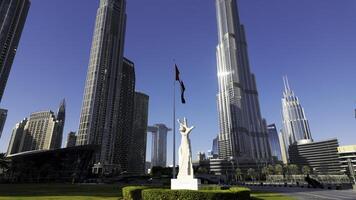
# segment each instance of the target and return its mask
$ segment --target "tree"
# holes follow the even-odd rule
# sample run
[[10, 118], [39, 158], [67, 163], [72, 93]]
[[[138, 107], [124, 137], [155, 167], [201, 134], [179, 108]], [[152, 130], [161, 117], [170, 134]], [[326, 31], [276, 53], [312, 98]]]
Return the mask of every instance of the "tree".
[[241, 181], [242, 179], [242, 170], [240, 168], [236, 168], [235, 173], [236, 176], [238, 181]]
[[268, 166], [263, 167], [261, 171], [262, 175], [265, 176], [266, 180], [268, 176], [274, 174], [274, 167], [272, 165], [268, 165]]
[[282, 165], [278, 164], [274, 166], [274, 171], [276, 175], [283, 175], [283, 169]]
[[305, 175], [309, 175], [311, 171], [309, 166], [303, 166], [302, 169], [302, 173]]
[[269, 174], [268, 167], [266, 166], [262, 168], [261, 173], [262, 175], [267, 177]]
[[291, 175], [297, 175], [299, 172], [298, 166], [294, 164], [290, 164], [292, 165], [289, 165], [287, 169], [288, 169], [288, 173]]
[[268, 165], [267, 167], [269, 175], [273, 175], [275, 172], [275, 170], [273, 166], [272, 165]]
[[254, 169], [250, 168], [247, 170], [247, 174], [253, 181], [255, 179], [256, 175], [256, 173]]
[[209, 170], [204, 167], [199, 167], [197, 171], [197, 174], [208, 174], [209, 171], [207, 171]]

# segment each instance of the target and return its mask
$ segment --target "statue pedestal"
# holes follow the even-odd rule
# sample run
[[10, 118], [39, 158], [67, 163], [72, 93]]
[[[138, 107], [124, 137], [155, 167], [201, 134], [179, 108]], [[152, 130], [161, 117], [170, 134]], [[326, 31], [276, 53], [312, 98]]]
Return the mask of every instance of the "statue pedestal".
[[171, 179], [171, 190], [198, 190], [200, 182], [201, 181], [197, 179], [187, 178], [182, 178], [178, 179]]

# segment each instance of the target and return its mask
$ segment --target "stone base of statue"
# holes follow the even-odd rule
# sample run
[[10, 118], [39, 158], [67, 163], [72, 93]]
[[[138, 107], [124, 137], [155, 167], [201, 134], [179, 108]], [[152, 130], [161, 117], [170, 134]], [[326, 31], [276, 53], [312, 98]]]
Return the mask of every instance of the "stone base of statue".
[[199, 189], [200, 181], [199, 179], [187, 178], [181, 178], [179, 179], [171, 179], [171, 189], [174, 190], [197, 190]]

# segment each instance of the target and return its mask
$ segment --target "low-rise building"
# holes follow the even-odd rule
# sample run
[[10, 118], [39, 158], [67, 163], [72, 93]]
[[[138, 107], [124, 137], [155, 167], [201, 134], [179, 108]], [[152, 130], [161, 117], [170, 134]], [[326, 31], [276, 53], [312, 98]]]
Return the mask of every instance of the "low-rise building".
[[291, 164], [295, 164], [301, 167], [304, 166], [308, 166], [312, 169], [314, 173], [321, 174], [341, 174], [340, 170], [341, 168], [338, 151], [339, 144], [337, 139], [328, 140], [317, 142], [312, 142], [308, 140], [302, 140], [295, 144], [289, 146], [289, 158]]
[[355, 181], [356, 169], [356, 145], [351, 145], [347, 146], [342, 146], [338, 147], [338, 151], [341, 165], [341, 170], [342, 172], [347, 174], [354, 179], [355, 182], [356, 180]]

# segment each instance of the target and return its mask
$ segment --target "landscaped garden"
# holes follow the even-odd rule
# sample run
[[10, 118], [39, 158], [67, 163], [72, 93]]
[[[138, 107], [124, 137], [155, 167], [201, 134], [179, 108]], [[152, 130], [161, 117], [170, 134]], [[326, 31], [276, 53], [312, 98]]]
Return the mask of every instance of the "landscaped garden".
[[0, 200], [67, 200], [71, 199], [80, 200], [96, 200], [103, 199], [114, 200], [123, 199], [123, 195], [128, 200], [132, 199], [137, 200], [141, 198], [145, 200], [164, 200], [205, 199], [209, 200], [212, 199], [216, 200], [233, 199], [241, 200], [248, 199], [250, 195], [252, 200], [292, 200], [294, 199], [282, 195], [273, 193], [257, 192], [251, 191], [247, 188], [240, 187], [222, 188], [215, 186], [204, 187], [198, 191], [188, 191], [184, 190], [180, 191], [174, 191], [162, 188], [142, 187], [126, 187], [123, 189], [117, 185], [93, 184], [94, 185], [48, 184], [0, 184]]

